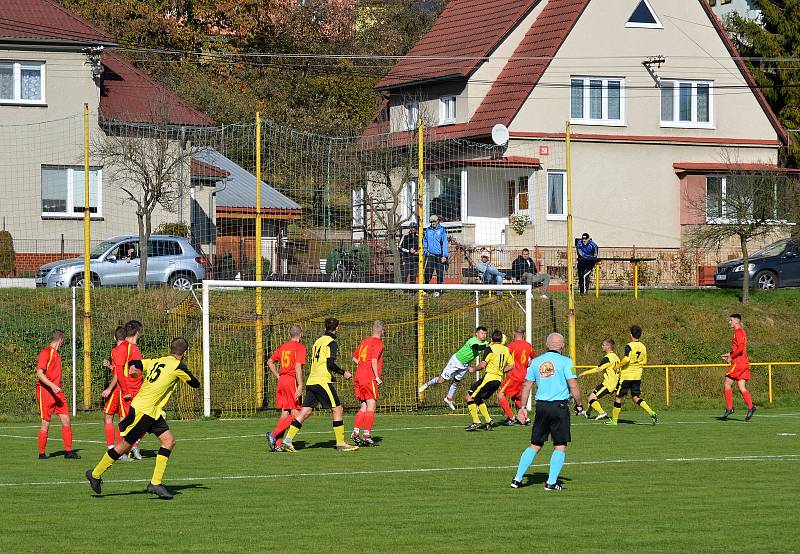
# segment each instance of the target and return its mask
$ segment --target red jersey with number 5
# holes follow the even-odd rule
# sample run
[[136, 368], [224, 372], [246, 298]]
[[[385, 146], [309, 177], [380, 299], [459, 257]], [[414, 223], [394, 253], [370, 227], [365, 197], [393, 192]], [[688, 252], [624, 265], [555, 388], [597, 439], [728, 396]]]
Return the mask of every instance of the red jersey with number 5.
[[520, 381], [524, 381], [525, 379], [530, 361], [535, 356], [535, 352], [531, 344], [523, 340], [516, 340], [508, 344], [508, 348], [511, 353], [514, 360], [514, 368], [508, 374], [509, 378]]
[[374, 380], [374, 374], [372, 364], [372, 360], [377, 359], [377, 366], [378, 376], [382, 376], [383, 356], [384, 344], [380, 338], [374, 337], [369, 337], [361, 341], [356, 349], [353, 356], [358, 362], [355, 379], [360, 382], [368, 382]]
[[296, 363], [304, 364], [306, 360], [306, 346], [299, 342], [290, 340], [284, 343], [275, 351], [270, 359], [275, 362], [280, 362], [280, 369], [279, 374], [282, 376], [296, 376]]

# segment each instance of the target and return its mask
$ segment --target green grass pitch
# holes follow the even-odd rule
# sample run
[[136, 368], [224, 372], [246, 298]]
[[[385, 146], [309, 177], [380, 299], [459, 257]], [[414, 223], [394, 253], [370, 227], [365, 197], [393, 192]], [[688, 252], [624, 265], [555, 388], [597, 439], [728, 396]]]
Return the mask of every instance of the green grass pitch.
[[[73, 461], [54, 456], [44, 461], [36, 461], [36, 422], [0, 423], [2, 526], [0, 552], [243, 552], [247, 551], [510, 552], [624, 551], [645, 552], [789, 552], [798, 550], [796, 505], [800, 466], [800, 411], [762, 407], [751, 422], [743, 422], [744, 408], [726, 422], [715, 420], [718, 411], [663, 411], [659, 425], [651, 426], [647, 415], [627, 403], [618, 429], [573, 417], [573, 440], [562, 475], [564, 492], [545, 492], [542, 487], [552, 447], [546, 446], [529, 472], [526, 487], [515, 491], [509, 487], [520, 453], [529, 441], [530, 427], [499, 428], [489, 432], [464, 433], [467, 416], [378, 415], [374, 434], [382, 445], [349, 453], [335, 453], [329, 415], [318, 412], [297, 436], [298, 454], [269, 454], [264, 436], [276, 419], [170, 421], [178, 442], [164, 480], [177, 494], [173, 501], [162, 501], [143, 492], [154, 464], [155, 439], [144, 440], [145, 461], [115, 464], [106, 475], [102, 497], [93, 496], [82, 475], [104, 452], [101, 418], [75, 420], [75, 445], [84, 459]], [[50, 453], [61, 449], [59, 426], [54, 422], [48, 446]]]

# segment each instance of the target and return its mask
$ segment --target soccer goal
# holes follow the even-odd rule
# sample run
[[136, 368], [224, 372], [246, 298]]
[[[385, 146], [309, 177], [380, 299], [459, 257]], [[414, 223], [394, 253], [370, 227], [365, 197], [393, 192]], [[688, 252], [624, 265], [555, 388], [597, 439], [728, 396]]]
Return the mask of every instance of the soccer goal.
[[[539, 350], [549, 332], [560, 329], [554, 314], [553, 299], [534, 298], [529, 285], [410, 285], [402, 284], [221, 281], [209, 280], [202, 284], [202, 344], [203, 412], [205, 416], [242, 417], [273, 405], [275, 380], [265, 362], [287, 336], [289, 326], [298, 322], [303, 328], [302, 342], [309, 348], [324, 331], [323, 320], [332, 316], [340, 320], [338, 364], [343, 368], [354, 369], [353, 352], [360, 341], [370, 335], [373, 320], [382, 320], [386, 324], [383, 381], [380, 409], [387, 411], [410, 411], [442, 404], [438, 394], [417, 394], [419, 384], [441, 372], [452, 354], [474, 334], [476, 326], [483, 325], [490, 331], [500, 328], [509, 338], [515, 327], [524, 326], [527, 339]], [[346, 408], [357, 406], [351, 385], [342, 383], [338, 392]]]

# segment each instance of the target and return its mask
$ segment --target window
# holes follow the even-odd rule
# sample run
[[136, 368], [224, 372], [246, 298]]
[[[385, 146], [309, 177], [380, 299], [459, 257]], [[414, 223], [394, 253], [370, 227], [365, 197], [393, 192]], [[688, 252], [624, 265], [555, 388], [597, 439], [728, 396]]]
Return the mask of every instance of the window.
[[530, 215], [529, 210], [529, 177], [525, 176], [521, 176], [514, 180], [507, 181], [508, 191], [508, 199], [509, 215], [521, 214]]
[[411, 180], [406, 182], [403, 188], [401, 202], [401, 211], [400, 216], [403, 221], [408, 221], [415, 220], [417, 191], [417, 180]]
[[566, 193], [565, 172], [561, 171], [548, 171], [547, 178], [547, 220], [566, 220]]
[[778, 180], [772, 180], [756, 175], [751, 176], [745, 175], [728, 176], [722, 175], [708, 175], [707, 179], [706, 198], [706, 217], [708, 223], [725, 223], [731, 221], [742, 221], [751, 217], [760, 220], [779, 222], [786, 221], [788, 200], [786, 187]]
[[178, 242], [169, 240], [152, 240], [148, 242], [148, 257], [180, 256], [182, 254], [182, 250]]
[[419, 115], [419, 103], [415, 101], [405, 103], [403, 108], [404, 120], [403, 119], [404, 130], [412, 130], [417, 128]]
[[440, 99], [440, 124], [451, 124], [456, 122], [456, 97], [451, 95], [452, 96], [442, 96]]
[[[67, 166], [43, 165], [41, 169], [41, 184], [42, 216], [57, 217], [81, 217], [84, 210], [84, 171], [82, 166]], [[102, 178], [102, 170], [98, 168], [91, 168], [89, 176], [89, 211], [94, 216], [101, 216]]]
[[360, 187], [352, 190], [353, 214], [352, 213], [353, 221], [353, 227], [360, 227], [364, 226], [365, 220], [365, 189]]
[[22, 62], [0, 61], [0, 103], [33, 104], [41, 105], [45, 103], [44, 87], [45, 75], [45, 64], [41, 62]]
[[709, 128], [713, 127], [712, 106], [713, 99], [711, 82], [703, 81], [662, 80], [660, 85], [661, 93], [661, 127], [692, 127]]
[[610, 125], [624, 125], [624, 80], [619, 78], [589, 77], [571, 77], [571, 91], [570, 114], [571, 122], [579, 124]]
[[626, 24], [626, 27], [631, 28], [663, 28], [663, 26], [647, 0], [641, 0], [637, 5]]
[[429, 173], [427, 177], [426, 188], [426, 213], [428, 217], [435, 214], [439, 216], [441, 221], [461, 221], [461, 213], [462, 171], [458, 169], [449, 171]]

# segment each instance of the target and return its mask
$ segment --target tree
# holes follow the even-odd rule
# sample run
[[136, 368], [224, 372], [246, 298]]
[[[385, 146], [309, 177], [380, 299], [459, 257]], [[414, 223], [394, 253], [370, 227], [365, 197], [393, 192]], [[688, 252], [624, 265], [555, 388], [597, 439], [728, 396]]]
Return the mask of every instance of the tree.
[[152, 119], [165, 122], [160, 125], [146, 125], [126, 126], [114, 123], [107, 124], [101, 137], [95, 141], [92, 151], [125, 196], [125, 200], [135, 206], [138, 224], [140, 263], [138, 277], [138, 288], [144, 290], [148, 259], [147, 244], [152, 231], [152, 214], [159, 205], [174, 213], [177, 203], [181, 201], [181, 189], [183, 184], [188, 184], [192, 153], [198, 151], [180, 143], [183, 139], [177, 130], [167, 125], [165, 117]]
[[790, 226], [789, 222], [797, 208], [798, 182], [796, 178], [769, 164], [759, 164], [760, 169], [743, 171], [740, 164], [726, 162], [727, 168], [723, 177], [709, 176], [705, 194], [689, 195], [685, 197], [686, 204], [694, 214], [707, 223], [691, 227], [686, 235], [688, 246], [702, 248], [713, 248], [730, 239], [736, 239], [741, 250], [743, 275], [742, 294], [742, 304], [749, 303], [750, 276], [749, 267], [750, 254], [748, 246], [751, 241], [786, 231]]

